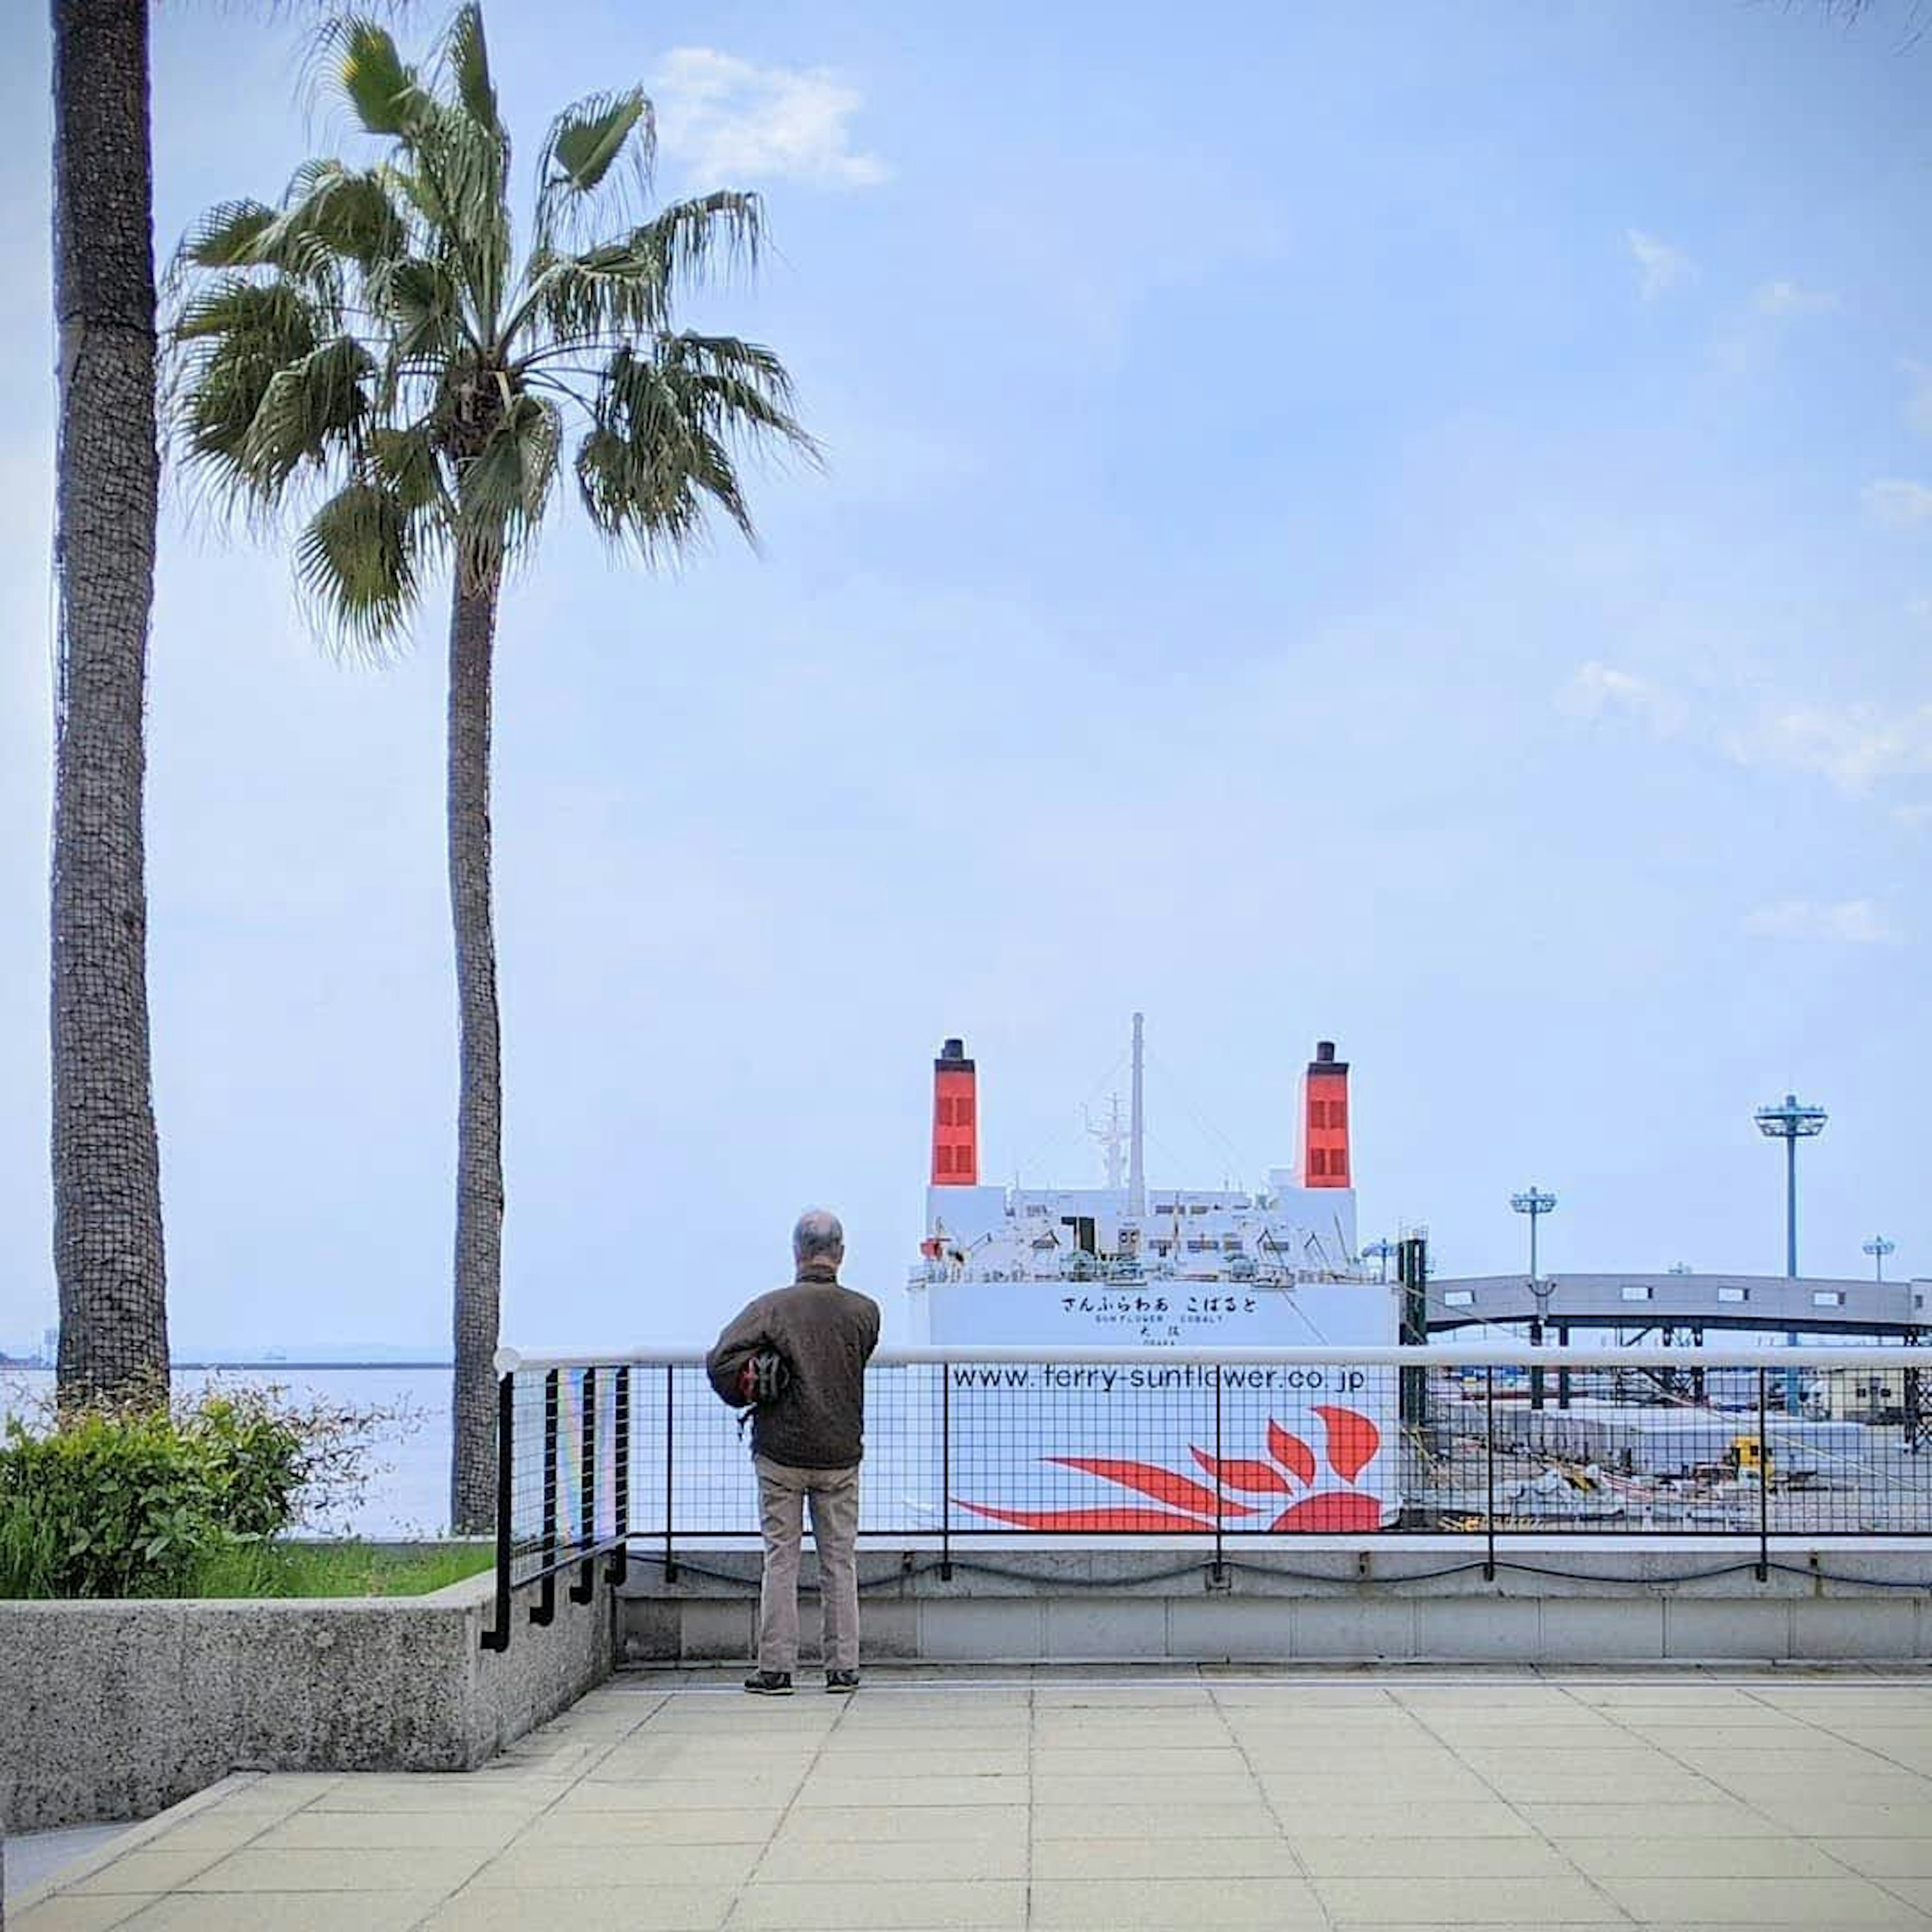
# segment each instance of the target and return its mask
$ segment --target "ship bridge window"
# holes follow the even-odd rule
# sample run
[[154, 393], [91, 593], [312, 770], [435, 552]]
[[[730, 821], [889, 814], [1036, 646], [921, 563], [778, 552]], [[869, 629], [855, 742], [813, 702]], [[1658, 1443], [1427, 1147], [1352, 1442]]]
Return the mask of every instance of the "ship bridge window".
[[1814, 1291], [1811, 1298], [1811, 1304], [1814, 1307], [1824, 1308], [1844, 1306], [1846, 1297], [1842, 1291]]
[[1648, 1301], [1652, 1298], [1652, 1288], [1648, 1285], [1626, 1283], [1622, 1286], [1621, 1292], [1622, 1300], [1626, 1302], [1638, 1302]]
[[1466, 1290], [1451, 1290], [1444, 1292], [1441, 1298], [1445, 1306], [1454, 1307], [1466, 1307], [1472, 1305], [1474, 1300], [1474, 1292]]
[[1742, 1304], [1748, 1300], [1749, 1289], [1738, 1287], [1720, 1287], [1717, 1292], [1717, 1299], [1721, 1303]]

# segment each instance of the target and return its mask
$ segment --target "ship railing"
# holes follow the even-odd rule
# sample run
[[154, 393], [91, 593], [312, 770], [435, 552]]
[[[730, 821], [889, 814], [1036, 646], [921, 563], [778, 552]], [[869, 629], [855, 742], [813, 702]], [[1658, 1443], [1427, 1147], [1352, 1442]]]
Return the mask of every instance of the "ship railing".
[[[1508, 1342], [1357, 1348], [952, 1347], [882, 1351], [868, 1366], [861, 1538], [935, 1556], [943, 1576], [961, 1545], [1162, 1546], [1197, 1551], [1222, 1581], [1230, 1554], [1299, 1540], [1362, 1548], [1424, 1537], [1480, 1542], [1488, 1576], [1504, 1544], [1550, 1535], [1734, 1540], [1763, 1579], [1775, 1545], [1846, 1538], [1932, 1538], [1932, 1352], [1916, 1346], [1549, 1347]], [[495, 1611], [485, 1647], [507, 1647], [519, 1598], [531, 1623], [552, 1622], [560, 1584], [581, 1604], [644, 1551], [675, 1582], [681, 1548], [758, 1544], [757, 1482], [740, 1418], [712, 1393], [698, 1350], [665, 1348], [580, 1356], [499, 1353]], [[1078, 1318], [1175, 1324], [1238, 1316], [1242, 1289], [1191, 1293], [1084, 1290], [1097, 1304]]]

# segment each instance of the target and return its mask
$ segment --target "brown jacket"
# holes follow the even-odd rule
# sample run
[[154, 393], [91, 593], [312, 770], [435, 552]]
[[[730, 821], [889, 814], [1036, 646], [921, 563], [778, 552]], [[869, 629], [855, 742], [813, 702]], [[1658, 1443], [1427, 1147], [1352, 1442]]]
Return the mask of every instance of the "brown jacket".
[[780, 1463], [808, 1468], [844, 1468], [862, 1460], [865, 1365], [878, 1345], [881, 1319], [878, 1306], [869, 1298], [841, 1286], [830, 1270], [812, 1268], [792, 1285], [752, 1301], [723, 1330], [706, 1359], [707, 1375], [719, 1396], [735, 1406], [740, 1402], [737, 1379], [747, 1359], [762, 1349], [776, 1349], [789, 1369], [789, 1384], [776, 1402], [758, 1406], [752, 1424], [754, 1454]]

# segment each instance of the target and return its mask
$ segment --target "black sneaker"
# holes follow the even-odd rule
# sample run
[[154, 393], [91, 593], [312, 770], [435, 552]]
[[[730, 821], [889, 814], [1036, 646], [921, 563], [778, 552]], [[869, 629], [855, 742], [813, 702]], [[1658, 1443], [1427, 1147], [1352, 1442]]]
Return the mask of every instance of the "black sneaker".
[[743, 1689], [749, 1694], [767, 1696], [790, 1696], [794, 1694], [793, 1680], [790, 1672], [760, 1670], [743, 1680]]
[[856, 1692], [860, 1684], [860, 1676], [857, 1670], [830, 1670], [826, 1672], [825, 1687], [826, 1692], [832, 1694]]

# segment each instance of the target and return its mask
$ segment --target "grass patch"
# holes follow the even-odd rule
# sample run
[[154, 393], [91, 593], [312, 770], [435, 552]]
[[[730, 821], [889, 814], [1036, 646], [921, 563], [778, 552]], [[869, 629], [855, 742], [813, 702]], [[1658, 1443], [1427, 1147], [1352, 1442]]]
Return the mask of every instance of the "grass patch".
[[415, 1596], [428, 1594], [484, 1571], [494, 1560], [489, 1545], [435, 1544], [398, 1546], [351, 1541], [308, 1543], [276, 1541], [231, 1546], [209, 1552], [182, 1594], [212, 1598], [324, 1598]]

